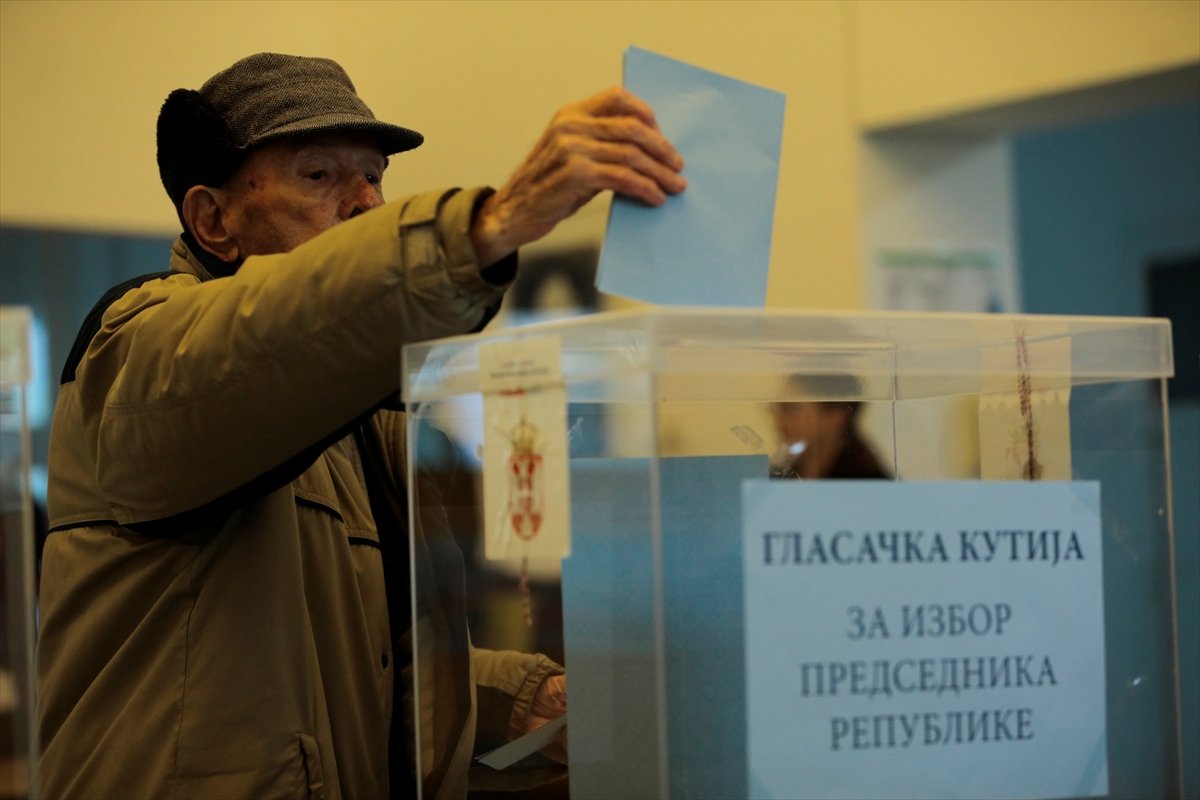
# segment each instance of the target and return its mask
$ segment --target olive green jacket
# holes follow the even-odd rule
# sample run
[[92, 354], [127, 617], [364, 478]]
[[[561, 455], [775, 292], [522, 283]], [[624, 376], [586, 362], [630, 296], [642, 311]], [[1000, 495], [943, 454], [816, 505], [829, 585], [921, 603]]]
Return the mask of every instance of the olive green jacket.
[[[354, 435], [336, 436], [362, 418], [388, 462], [388, 480], [404, 491], [404, 416], [386, 409], [364, 416], [398, 389], [401, 346], [407, 342], [468, 332], [505, 290], [482, 278], [467, 232], [481, 190], [450, 190], [399, 200], [345, 222], [287, 254], [249, 258], [232, 277], [214, 279], [180, 240], [173, 248], [170, 275], [141, 284], [110, 304], [60, 390], [51, 435], [48, 538], [43, 561], [38, 652], [40, 760], [37, 779], [41, 797], [383, 798], [388, 795], [388, 743], [395, 685], [412, 708], [410, 690], [393, 673], [411, 674], [407, 634], [392, 641], [379, 536]], [[423, 616], [418, 629], [450, 653], [432, 691], [421, 692], [426, 797], [463, 797], [475, 738], [477, 696], [507, 703], [500, 716], [517, 731], [541, 679], [560, 670], [542, 656], [471, 650], [463, 622]], [[301, 459], [298, 476], [278, 474]]]

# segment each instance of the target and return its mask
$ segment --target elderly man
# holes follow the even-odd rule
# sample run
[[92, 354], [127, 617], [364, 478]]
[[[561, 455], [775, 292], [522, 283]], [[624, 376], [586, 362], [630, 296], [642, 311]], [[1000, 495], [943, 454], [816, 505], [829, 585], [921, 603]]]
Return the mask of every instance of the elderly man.
[[[170, 93], [158, 122], [159, 171], [184, 227], [165, 273], [139, 278], [109, 292], [84, 324], [64, 373], [51, 436], [50, 529], [44, 557], [39, 652], [40, 794], [45, 797], [378, 797], [411, 795], [415, 785], [409, 590], [410, 534], [416, 559], [442, 559], [408, 529], [404, 481], [404, 420], [397, 402], [400, 349], [405, 342], [471, 331], [484, 325], [516, 273], [516, 248], [544, 235], [600, 191], [613, 190], [655, 206], [685, 188], [681, 160], [642, 101], [617, 88], [563, 108], [505, 186], [428, 192], [385, 204], [380, 183], [388, 156], [420, 145], [419, 133], [375, 120], [338, 64], [325, 60], [263, 53], [239, 61], [195, 90]], [[544, 657], [470, 649], [454, 580], [437, 608], [417, 612], [444, 655], [421, 709], [420, 770], [426, 797], [463, 797], [475, 742], [511, 737], [564, 709], [561, 669]]]

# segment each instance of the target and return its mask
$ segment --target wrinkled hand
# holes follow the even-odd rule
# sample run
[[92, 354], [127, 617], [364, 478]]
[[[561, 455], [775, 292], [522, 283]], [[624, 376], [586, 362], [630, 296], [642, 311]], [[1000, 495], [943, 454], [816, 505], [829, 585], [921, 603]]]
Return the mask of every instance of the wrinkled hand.
[[615, 87], [560, 109], [528, 156], [504, 186], [486, 200], [475, 219], [470, 233], [481, 265], [491, 265], [519, 247], [542, 237], [600, 192], [608, 189], [657, 207], [665, 202], [668, 195], [683, 191], [687, 182], [680, 174], [684, 160], [661, 133], [650, 106], [622, 88]]
[[[547, 678], [540, 684], [534, 696], [526, 724], [527, 733], [532, 731], [567, 713], [566, 680], [565, 675], [556, 675]], [[567, 726], [558, 731], [555, 741], [540, 751], [547, 757], [564, 764], [567, 763]]]

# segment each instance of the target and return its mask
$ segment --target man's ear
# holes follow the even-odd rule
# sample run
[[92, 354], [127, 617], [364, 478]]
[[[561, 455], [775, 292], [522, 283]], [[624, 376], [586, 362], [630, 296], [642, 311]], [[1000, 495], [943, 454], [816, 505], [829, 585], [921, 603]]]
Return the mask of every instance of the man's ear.
[[222, 190], [199, 185], [187, 190], [182, 203], [182, 211], [183, 221], [199, 245], [226, 263], [236, 263], [240, 254], [237, 242], [225, 224], [225, 213], [226, 195]]

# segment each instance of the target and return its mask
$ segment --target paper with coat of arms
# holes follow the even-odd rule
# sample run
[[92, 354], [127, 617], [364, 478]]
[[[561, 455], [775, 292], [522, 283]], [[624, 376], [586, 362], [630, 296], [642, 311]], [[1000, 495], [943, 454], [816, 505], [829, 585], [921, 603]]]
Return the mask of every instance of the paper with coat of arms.
[[483, 451], [483, 475], [486, 559], [529, 558], [564, 559], [570, 552], [568, 455], [566, 429], [566, 397], [561, 372], [561, 343], [557, 337], [546, 336], [480, 345], [479, 357], [484, 420]]

